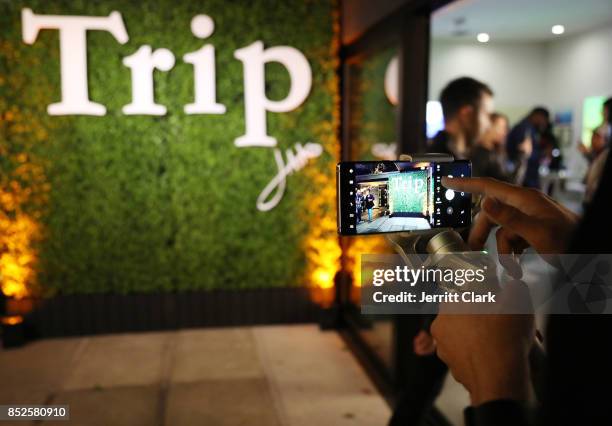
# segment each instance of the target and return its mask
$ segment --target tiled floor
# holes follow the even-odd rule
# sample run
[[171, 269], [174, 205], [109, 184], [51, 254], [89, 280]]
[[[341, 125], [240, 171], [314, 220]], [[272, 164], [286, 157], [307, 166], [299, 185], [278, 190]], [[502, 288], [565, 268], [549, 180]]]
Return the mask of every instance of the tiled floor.
[[427, 219], [414, 217], [393, 217], [383, 216], [375, 219], [371, 222], [363, 221], [357, 225], [357, 232], [360, 233], [389, 232], [404, 231], [418, 229], [429, 229], [430, 227]]
[[[390, 415], [390, 410], [339, 337], [335, 332], [322, 332], [314, 325], [241, 328], [203, 329], [156, 333], [127, 334], [37, 341], [18, 349], [0, 351], [0, 404], [70, 404], [71, 421], [57, 424], [120, 426], [159, 425], [181, 426], [192, 425], [230, 426], [385, 425]], [[14, 422], [22, 426], [29, 423]]]

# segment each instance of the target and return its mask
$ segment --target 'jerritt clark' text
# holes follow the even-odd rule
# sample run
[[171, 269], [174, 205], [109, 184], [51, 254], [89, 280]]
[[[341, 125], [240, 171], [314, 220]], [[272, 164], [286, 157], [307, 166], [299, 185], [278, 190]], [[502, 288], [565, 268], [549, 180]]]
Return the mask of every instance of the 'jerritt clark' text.
[[381, 290], [373, 293], [373, 299], [375, 303], [456, 303], [460, 302], [469, 303], [495, 303], [495, 299], [496, 295], [490, 291], [486, 293], [466, 292], [459, 293], [455, 292], [447, 292], [440, 294], [432, 294], [425, 292], [421, 292], [419, 299], [416, 294], [407, 292], [401, 292], [398, 294], [384, 294]]

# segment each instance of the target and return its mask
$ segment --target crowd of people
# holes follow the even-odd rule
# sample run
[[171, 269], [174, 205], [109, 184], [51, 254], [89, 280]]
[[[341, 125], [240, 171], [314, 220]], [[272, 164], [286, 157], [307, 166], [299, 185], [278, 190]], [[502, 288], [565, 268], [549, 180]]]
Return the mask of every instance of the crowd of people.
[[[548, 315], [546, 329], [546, 358], [543, 379], [543, 398], [532, 405], [532, 374], [528, 357], [536, 340], [533, 315], [452, 315], [440, 313], [430, 326], [417, 329], [413, 339], [414, 367], [399, 398], [390, 425], [422, 424], [432, 407], [448, 370], [469, 391], [471, 404], [464, 412], [467, 426], [588, 425], [612, 425], [612, 414], [605, 389], [612, 383], [612, 341], [607, 337], [612, 329], [612, 316], [599, 314], [569, 315]], [[481, 197], [480, 210], [470, 230], [468, 244], [472, 250], [481, 250], [494, 229], [499, 254], [519, 255], [528, 247], [540, 254], [594, 254], [612, 252], [612, 243], [602, 237], [608, 228], [606, 210], [612, 191], [612, 163], [607, 159], [612, 132], [611, 117], [612, 97], [603, 104], [603, 122], [593, 133], [590, 147], [578, 146], [590, 165], [586, 178], [585, 210], [581, 217], [550, 198], [540, 187], [539, 170], [544, 163], [552, 168], [560, 166], [559, 146], [553, 134], [548, 109], [537, 107], [510, 129], [508, 119], [493, 109], [493, 92], [487, 85], [466, 76], [453, 81], [442, 90], [440, 98], [446, 125], [429, 143], [428, 151], [452, 154], [455, 158], [472, 160], [474, 178], [444, 178], [442, 184], [450, 189], [468, 192]]]
[[[493, 104], [494, 93], [489, 86], [472, 78], [464, 77], [452, 81], [443, 89], [440, 98], [445, 119], [445, 127], [429, 143], [428, 151], [452, 154], [457, 159], [470, 159], [472, 163], [472, 175], [476, 177], [489, 177], [521, 186], [543, 189], [546, 193], [548, 188], [542, 188], [540, 173], [541, 166], [546, 166], [548, 170], [559, 170], [562, 166], [562, 155], [558, 140], [554, 133], [550, 115], [547, 108], [540, 106], [535, 107], [521, 120], [511, 127], [508, 119], [504, 114], [494, 111]], [[585, 202], [590, 202], [602, 172], [612, 135], [609, 110], [612, 105], [612, 97], [603, 103], [603, 123], [593, 131], [589, 147], [580, 142], [577, 147], [589, 163], [589, 170], [585, 178], [586, 187]]]

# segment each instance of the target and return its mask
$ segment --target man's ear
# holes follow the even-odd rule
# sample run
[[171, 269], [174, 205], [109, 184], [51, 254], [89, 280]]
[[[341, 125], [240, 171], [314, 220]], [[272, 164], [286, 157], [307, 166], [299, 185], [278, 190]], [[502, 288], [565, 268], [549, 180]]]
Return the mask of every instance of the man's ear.
[[474, 121], [474, 117], [475, 109], [473, 106], [467, 104], [462, 106], [459, 110], [457, 115], [459, 118], [461, 123], [464, 124], [470, 124]]

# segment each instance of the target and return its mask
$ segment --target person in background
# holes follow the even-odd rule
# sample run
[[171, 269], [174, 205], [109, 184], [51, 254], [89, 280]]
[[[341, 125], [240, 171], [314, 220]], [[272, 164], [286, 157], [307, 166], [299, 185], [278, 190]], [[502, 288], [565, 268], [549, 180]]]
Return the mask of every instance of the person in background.
[[603, 103], [602, 112], [603, 119], [602, 124], [593, 130], [590, 147], [586, 147], [583, 143], [579, 143], [578, 150], [582, 153], [589, 164], [589, 167], [585, 177], [585, 191], [584, 202], [585, 206], [591, 202], [593, 195], [599, 184], [604, 165], [609, 154], [610, 141], [612, 128], [611, 124], [612, 118], [610, 109], [612, 106], [612, 96]]
[[385, 186], [380, 189], [380, 194], [379, 207], [384, 208], [386, 209], [384, 210], [388, 210], [388, 191], [386, 186]]
[[527, 160], [524, 176], [519, 183], [527, 187], [540, 188], [539, 170], [542, 153], [541, 144], [542, 135], [548, 130], [550, 123], [550, 115], [547, 109], [543, 107], [536, 107], [522, 120], [518, 124], [513, 127], [508, 136], [506, 147], [509, 161], [513, 164], [514, 168], [520, 167], [522, 160], [521, 146], [528, 143], [532, 146], [531, 153]]
[[597, 127], [593, 132], [590, 147], [585, 146], [581, 141], [579, 141], [578, 150], [582, 153], [590, 165], [604, 149], [610, 144], [612, 136], [612, 117], [610, 113], [610, 110], [612, 106], [612, 96], [603, 103], [602, 110], [602, 118], [603, 116], [602, 124]]
[[594, 131], [593, 132], [591, 142], [591, 153], [594, 153], [589, 165], [587, 173], [585, 177], [585, 193], [583, 202], [586, 207], [592, 200], [600, 181], [604, 166], [609, 155], [610, 148], [605, 139], [605, 134], [601, 127]]
[[555, 136], [552, 123], [549, 124], [545, 131], [541, 134], [540, 145], [542, 152], [541, 159], [541, 163], [547, 165], [550, 171], [559, 171], [563, 165], [563, 159], [561, 153], [560, 144], [558, 138]]
[[444, 129], [437, 133], [429, 143], [428, 152], [452, 154], [456, 159], [468, 159], [469, 152], [476, 141], [480, 139], [490, 126], [490, 115], [493, 111], [493, 92], [486, 84], [469, 77], [462, 77], [452, 81], [441, 91], [440, 98], [445, 124]]
[[[550, 121], [545, 130], [541, 133], [539, 146], [540, 150], [540, 156], [539, 165], [547, 168], [548, 172], [559, 172], [563, 166], [563, 161], [559, 141], [555, 135], [553, 130], [553, 126]], [[552, 174], [546, 181], [540, 183], [540, 188], [550, 196], [553, 196], [557, 183], [561, 183], [556, 174]]]
[[372, 217], [375, 198], [375, 196], [371, 193], [369, 189], [368, 189], [364, 198], [365, 202], [365, 206], [367, 210], [368, 218], [368, 222], [372, 222]]
[[608, 144], [606, 140], [605, 133], [605, 129], [601, 126], [592, 131], [591, 143], [589, 147], [585, 146], [582, 142], [579, 143], [578, 148], [579, 151], [584, 157], [590, 165], [594, 162], [599, 155], [603, 152]]
[[470, 155], [470, 159], [472, 163], [472, 175], [476, 177], [489, 177], [508, 182], [515, 183], [521, 180], [524, 173], [527, 160], [531, 153], [531, 145], [528, 141], [524, 141], [519, 147], [520, 154], [519, 163], [516, 167], [507, 168], [507, 156], [505, 150], [506, 139], [508, 134], [509, 122], [505, 115], [498, 113], [493, 113], [490, 118], [491, 124], [489, 128], [478, 141], [472, 150]]
[[360, 223], [362, 220], [363, 207], [362, 206], [363, 202], [363, 198], [362, 194], [360, 190], [359, 189], [356, 193], [355, 199], [355, 203], [357, 218], [357, 223]]
[[498, 112], [491, 113], [491, 127], [489, 130], [491, 134], [490, 137], [493, 143], [496, 153], [502, 157], [502, 158], [507, 160], [506, 145], [508, 135], [510, 127], [510, 122], [507, 116], [503, 114]]
[[602, 112], [603, 118], [603, 122], [600, 128], [602, 132], [607, 145], [609, 145], [612, 140], [612, 96], [606, 99], [603, 105]]
[[361, 195], [361, 209], [362, 213], [366, 211], [366, 205], [365, 194], [365, 190], [362, 190]]

